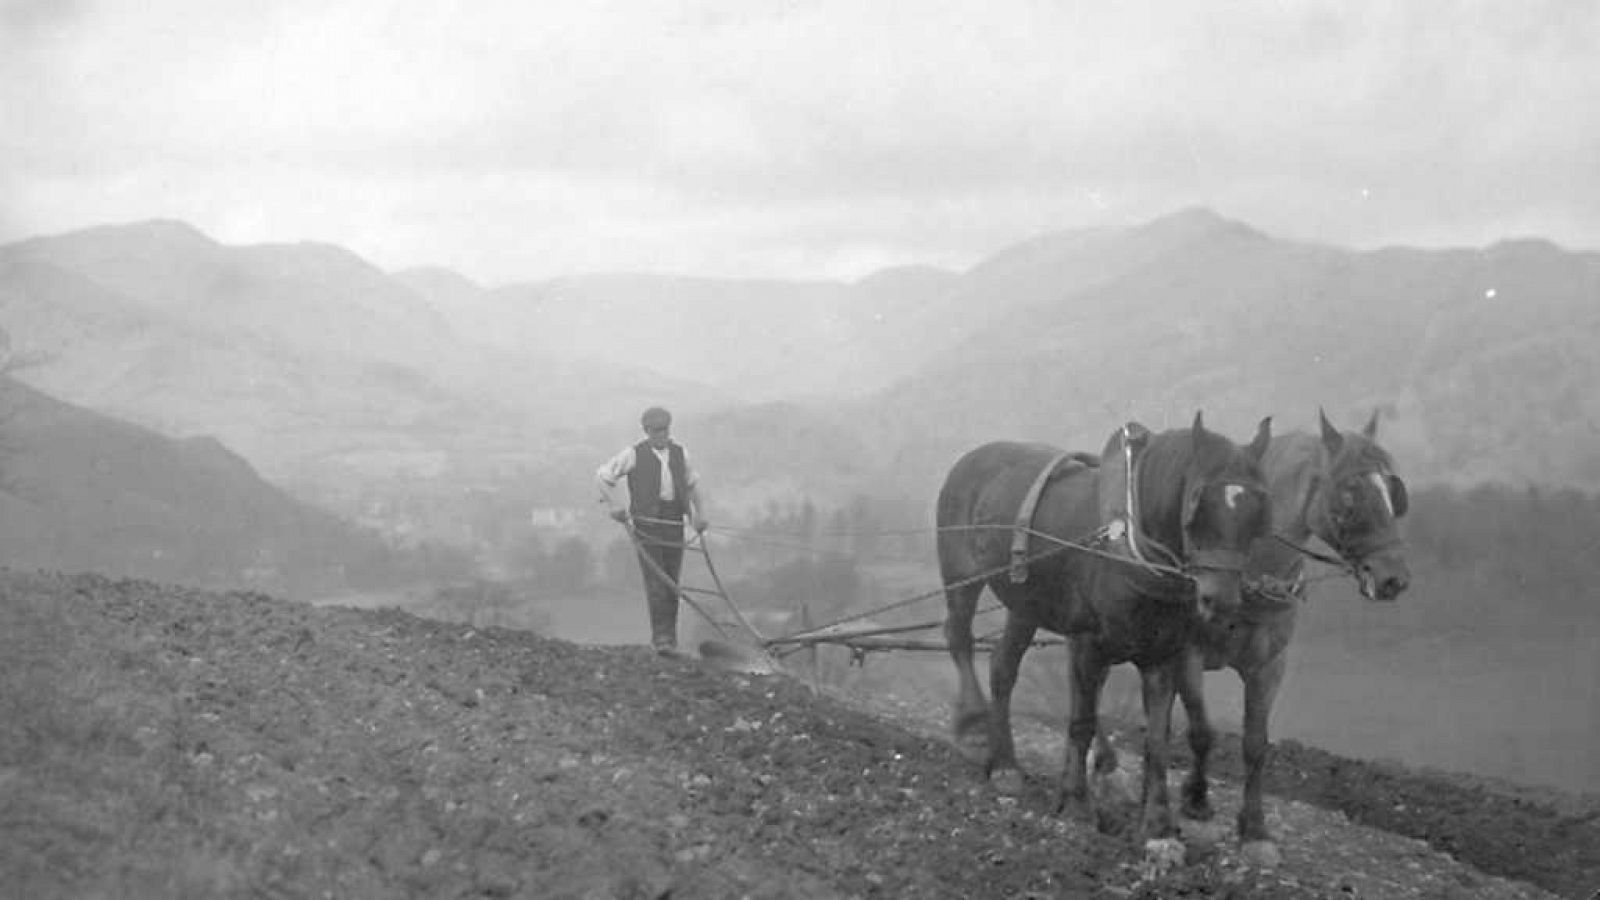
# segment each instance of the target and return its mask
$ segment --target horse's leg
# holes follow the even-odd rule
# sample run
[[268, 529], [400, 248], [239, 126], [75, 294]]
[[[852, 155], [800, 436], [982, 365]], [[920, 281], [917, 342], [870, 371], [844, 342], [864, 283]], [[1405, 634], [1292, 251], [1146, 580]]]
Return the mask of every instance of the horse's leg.
[[1146, 723], [1141, 828], [1146, 841], [1176, 836], [1177, 831], [1170, 808], [1167, 779], [1171, 711], [1175, 693], [1175, 663], [1140, 667]]
[[958, 675], [958, 689], [953, 718], [953, 732], [958, 748], [971, 759], [988, 759], [986, 743], [989, 709], [974, 669], [974, 638], [972, 626], [983, 585], [978, 583], [946, 589], [947, 611], [944, 632], [950, 655]]
[[1183, 703], [1187, 720], [1187, 739], [1193, 758], [1193, 766], [1183, 786], [1181, 810], [1183, 815], [1193, 820], [1208, 821], [1215, 815], [1208, 798], [1208, 760], [1213, 743], [1214, 733], [1209, 720], [1204, 693], [1204, 661], [1200, 650], [1189, 648], [1176, 663], [1178, 672], [1177, 689]]
[[1093, 645], [1093, 637], [1086, 635], [1075, 635], [1068, 638], [1069, 650], [1068, 683], [1069, 710], [1068, 733], [1063, 772], [1056, 807], [1058, 815], [1070, 806], [1086, 812], [1090, 811], [1087, 765], [1089, 753], [1098, 733], [1098, 701], [1109, 669], [1100, 659]]
[[1010, 716], [1011, 696], [1017, 680], [1021, 662], [1036, 633], [1037, 625], [1029, 616], [1008, 608], [1003, 639], [991, 655], [990, 684], [991, 705], [989, 737], [990, 752], [988, 765], [991, 781], [1000, 793], [1013, 796], [1022, 793], [1022, 777], [1016, 759]]
[[1098, 774], [1106, 774], [1116, 771], [1119, 767], [1119, 760], [1117, 752], [1103, 731], [1097, 729], [1092, 748], [1089, 754], [1088, 766]]
[[[1098, 728], [1098, 723], [1085, 762], [1086, 770], [1096, 776], [1108, 776], [1118, 771], [1120, 763], [1117, 751], [1108, 738], [1104, 730]], [[1104, 674], [1096, 693], [1095, 708], [1098, 710], [1105, 683], [1108, 679], [1109, 667]]]
[[1119, 754], [1108, 738], [1105, 728], [1098, 728], [1098, 723], [1086, 761], [1086, 768], [1091, 779], [1089, 788], [1091, 804], [1102, 818], [1111, 809], [1130, 807], [1137, 801], [1132, 791], [1130, 776], [1120, 769]]
[[1277, 859], [1276, 847], [1266, 827], [1263, 806], [1263, 775], [1269, 752], [1268, 725], [1271, 709], [1285, 672], [1286, 657], [1281, 653], [1275, 658], [1244, 677], [1244, 717], [1243, 756], [1245, 768], [1245, 782], [1242, 806], [1238, 821], [1240, 841], [1251, 851], [1250, 855], [1263, 864], [1275, 864]]

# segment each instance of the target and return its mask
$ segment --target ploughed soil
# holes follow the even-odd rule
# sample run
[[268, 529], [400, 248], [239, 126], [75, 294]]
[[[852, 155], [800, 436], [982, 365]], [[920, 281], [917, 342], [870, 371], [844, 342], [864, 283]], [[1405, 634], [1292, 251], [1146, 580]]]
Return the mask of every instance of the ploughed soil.
[[[1600, 886], [1600, 803], [1534, 797], [1455, 778], [1342, 758], [1288, 742], [1278, 745], [1270, 773], [1269, 822], [1280, 837], [1281, 864], [1265, 869], [1244, 858], [1228, 831], [1236, 808], [1237, 742], [1219, 747], [1218, 821], [1185, 829], [1186, 858], [1163, 870], [1152, 866], [1113, 800], [1104, 826], [1052, 813], [1047, 778], [1035, 777], [1021, 799], [999, 798], [945, 739], [942, 704], [818, 689], [797, 678], [725, 671], [696, 659], [658, 657], [643, 647], [587, 647], [523, 632], [425, 620], [401, 612], [319, 608], [249, 593], [222, 594], [86, 575], [0, 572], [0, 895], [21, 897], [536, 897], [547, 898], [1119, 897], [1587, 897]], [[1030, 772], [1049, 774], [1059, 767], [1060, 734], [1026, 725], [1018, 738]], [[1124, 728], [1116, 738], [1131, 766], [1138, 735]]]

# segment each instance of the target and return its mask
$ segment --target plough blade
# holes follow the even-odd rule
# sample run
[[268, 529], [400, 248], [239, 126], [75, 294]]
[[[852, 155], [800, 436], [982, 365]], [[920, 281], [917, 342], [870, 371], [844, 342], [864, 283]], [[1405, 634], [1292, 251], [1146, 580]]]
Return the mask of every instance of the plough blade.
[[703, 640], [698, 648], [701, 659], [720, 669], [748, 674], [781, 674], [784, 670], [773, 657], [763, 649], [725, 641]]

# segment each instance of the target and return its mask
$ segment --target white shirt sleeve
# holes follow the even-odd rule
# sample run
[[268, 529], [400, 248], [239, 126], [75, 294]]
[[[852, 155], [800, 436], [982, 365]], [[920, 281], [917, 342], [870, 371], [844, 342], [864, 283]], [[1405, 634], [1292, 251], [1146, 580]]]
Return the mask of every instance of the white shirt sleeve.
[[634, 447], [628, 446], [599, 467], [596, 473], [596, 479], [603, 489], [615, 487], [617, 483], [635, 468], [637, 462]]
[[687, 449], [683, 449], [683, 457], [684, 463], [686, 488], [694, 488], [698, 482], [698, 474], [691, 462]]

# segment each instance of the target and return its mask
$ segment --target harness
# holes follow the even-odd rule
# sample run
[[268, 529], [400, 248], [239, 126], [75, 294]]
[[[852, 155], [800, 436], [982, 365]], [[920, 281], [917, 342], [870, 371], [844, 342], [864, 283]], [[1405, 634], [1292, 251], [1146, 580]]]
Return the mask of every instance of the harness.
[[[1137, 470], [1135, 464], [1136, 442], [1141, 449], [1150, 433], [1134, 423], [1125, 423], [1120, 430], [1123, 457], [1125, 466], [1123, 518], [1113, 516], [1110, 521], [1112, 539], [1125, 538], [1131, 555], [1142, 564], [1149, 565], [1139, 546], [1138, 534], [1142, 533], [1138, 523]], [[1134, 432], [1136, 426], [1140, 431]]]
[[[1105, 524], [1097, 533], [1100, 538], [1112, 543], [1126, 541], [1128, 557], [1117, 554], [1117, 558], [1128, 559], [1152, 572], [1165, 575], [1183, 574], [1180, 556], [1144, 533], [1138, 522], [1138, 458], [1150, 435], [1148, 429], [1132, 421], [1120, 427], [1113, 440], [1120, 441], [1122, 488], [1115, 498], [1106, 495], [1103, 480], [1100, 502], [1101, 517]], [[1014, 584], [1026, 583], [1028, 576], [1028, 539], [1039, 534], [1032, 526], [1039, 501], [1046, 486], [1057, 473], [1065, 460], [1086, 467], [1100, 467], [1103, 474], [1108, 471], [1101, 465], [1101, 458], [1090, 454], [1074, 452], [1060, 452], [1050, 459], [1036, 476], [1023, 498], [1015, 521], [1010, 550], [1009, 578]], [[1165, 559], [1161, 561], [1150, 559], [1149, 549]]]
[[1063, 450], [1049, 460], [1032, 482], [1020, 505], [1014, 528], [1010, 552], [1009, 578], [1016, 584], [1026, 583], [1028, 575], [1028, 543], [1039, 500], [1045, 487], [1055, 474], [1062, 462], [1070, 459], [1075, 465], [1087, 467], [1093, 463], [1093, 457], [1087, 454]]
[[[1123, 460], [1119, 474], [1123, 482], [1116, 491], [1109, 491], [1104, 480], [1101, 485], [1100, 512], [1105, 524], [1107, 539], [1113, 543], [1125, 543], [1127, 557], [1150, 572], [1187, 574], [1186, 570], [1191, 567], [1180, 555], [1148, 534], [1139, 519], [1139, 500], [1141, 487], [1139, 483], [1140, 459], [1151, 435], [1148, 429], [1136, 422], [1129, 422], [1121, 426], [1107, 445], [1106, 456], [1114, 452]], [[1113, 443], [1120, 443], [1120, 447], [1113, 449]], [[1152, 560], [1152, 554], [1161, 558]]]

